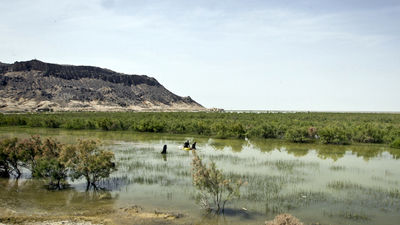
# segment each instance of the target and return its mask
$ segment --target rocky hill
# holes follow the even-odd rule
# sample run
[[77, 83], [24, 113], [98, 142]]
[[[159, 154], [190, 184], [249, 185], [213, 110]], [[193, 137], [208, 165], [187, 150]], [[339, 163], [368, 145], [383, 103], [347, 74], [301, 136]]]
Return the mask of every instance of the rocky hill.
[[19, 62], [12, 64], [0, 63], [0, 112], [16, 112], [47, 111], [151, 111], [155, 110], [160, 111], [189, 111], [204, 110], [205, 108], [193, 100], [189, 97], [181, 97], [174, 94], [161, 85], [156, 79], [143, 75], [128, 75], [119, 73], [106, 69], [89, 66], [77, 66], [52, 64], [35, 60]]

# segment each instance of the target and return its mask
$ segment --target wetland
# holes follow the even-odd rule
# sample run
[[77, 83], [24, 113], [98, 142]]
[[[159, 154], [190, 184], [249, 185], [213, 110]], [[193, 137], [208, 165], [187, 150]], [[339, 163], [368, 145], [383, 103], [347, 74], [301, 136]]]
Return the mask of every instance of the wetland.
[[[384, 145], [372, 144], [363, 144], [343, 146], [339, 145], [306, 144], [290, 143], [281, 140], [261, 139], [218, 139], [192, 135], [141, 133], [122, 131], [72, 130], [59, 129], [3, 127], [0, 130], [0, 139], [13, 137], [28, 138], [32, 135], [54, 138], [64, 143], [74, 143], [81, 139], [97, 139], [102, 141], [106, 149], [114, 152], [118, 170], [112, 173], [110, 177], [100, 181], [101, 190], [87, 192], [84, 179], [69, 181], [70, 187], [60, 191], [48, 190], [40, 179], [32, 179], [26, 174], [19, 179], [1, 179], [0, 199], [3, 219], [11, 215], [15, 218], [33, 216], [58, 217], [79, 216], [103, 218], [110, 223], [121, 224], [138, 220], [119, 215], [121, 212], [140, 211], [148, 214], [163, 215], [162, 218], [179, 218], [172, 223], [193, 224], [261, 224], [281, 213], [290, 213], [306, 224], [318, 223], [325, 224], [397, 224], [400, 219], [400, 151]], [[228, 202], [224, 215], [217, 216], [205, 213], [198, 205], [198, 192], [192, 183], [191, 170], [192, 155], [190, 151], [185, 151], [180, 148], [185, 140], [196, 141], [198, 148], [197, 153], [206, 162], [215, 162], [217, 167], [232, 178], [240, 178], [248, 183], [241, 188], [240, 198]], [[168, 146], [168, 155], [160, 155], [164, 143]], [[157, 219], [149, 222], [160, 223]]]

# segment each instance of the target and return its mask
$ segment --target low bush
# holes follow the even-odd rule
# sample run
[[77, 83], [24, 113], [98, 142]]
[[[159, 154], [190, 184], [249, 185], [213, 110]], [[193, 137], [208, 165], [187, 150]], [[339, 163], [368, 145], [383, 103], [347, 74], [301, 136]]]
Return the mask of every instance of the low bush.
[[343, 144], [341, 145], [350, 144], [351, 142], [351, 135], [344, 127], [333, 125], [335, 126], [331, 126], [325, 127], [319, 130], [318, 134], [321, 142], [325, 144]]
[[400, 149], [400, 138], [395, 140], [390, 144], [390, 147]]
[[[67, 153], [66, 151], [63, 157], [67, 159], [66, 165], [70, 167], [72, 172], [71, 177], [73, 179], [78, 179], [82, 177], [86, 179], [87, 185], [87, 191], [91, 187], [96, 188], [97, 183], [100, 179], [109, 177], [112, 172], [116, 170], [115, 164], [113, 161], [114, 157], [113, 153], [99, 148], [99, 143], [92, 140], [81, 140], [78, 144], [67, 149]], [[65, 159], [62, 161], [66, 161]]]
[[296, 143], [306, 143], [314, 141], [315, 136], [309, 136], [314, 134], [310, 133], [309, 128], [305, 127], [293, 127], [295, 128], [291, 128], [286, 131], [285, 139]]
[[368, 123], [356, 127], [355, 129], [355, 133], [353, 135], [353, 141], [363, 143], [383, 143], [384, 139], [384, 129], [378, 126], [373, 124]]

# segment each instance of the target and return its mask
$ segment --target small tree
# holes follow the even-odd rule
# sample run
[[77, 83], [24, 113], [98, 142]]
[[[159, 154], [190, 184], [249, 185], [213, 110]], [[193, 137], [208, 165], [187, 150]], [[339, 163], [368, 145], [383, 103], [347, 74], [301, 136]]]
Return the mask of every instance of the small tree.
[[114, 155], [112, 152], [103, 150], [99, 148], [98, 143], [92, 140], [81, 140], [75, 147], [75, 157], [66, 157], [71, 159], [68, 163], [72, 169], [72, 179], [78, 179], [83, 176], [87, 182], [87, 191], [92, 186], [96, 189], [96, 184], [100, 179], [109, 177], [112, 172], [116, 170], [115, 163], [111, 161], [114, 159]]
[[22, 158], [22, 152], [18, 145], [18, 139], [16, 138], [12, 138], [8, 139], [4, 139], [4, 140], [0, 142], [0, 150], [1, 154], [0, 158], [0, 163], [4, 174], [4, 176], [6, 172], [9, 174], [15, 173], [15, 177], [18, 179], [21, 175], [22, 174], [21, 170], [21, 166], [23, 165], [21, 160]]
[[41, 157], [43, 150], [42, 151], [43, 144], [41, 139], [40, 136], [36, 135], [29, 138], [31, 139], [26, 139], [19, 142], [19, 148], [22, 149], [21, 156], [24, 163], [25, 167], [29, 168], [32, 172], [32, 177], [37, 164], [37, 160]]
[[50, 138], [44, 140], [43, 144], [41, 146], [41, 154], [34, 157], [34, 166], [32, 166], [32, 173], [33, 177], [44, 178], [49, 179], [49, 188], [54, 189], [63, 189], [66, 185], [66, 180], [69, 170], [64, 152], [68, 150], [66, 146]]
[[9, 178], [10, 175], [9, 170], [10, 170], [7, 159], [8, 158], [8, 154], [4, 151], [3, 142], [1, 142], [0, 145], [0, 177], [5, 178]]
[[49, 179], [49, 183], [48, 184], [50, 189], [60, 189], [64, 188], [67, 184], [66, 181], [68, 169], [63, 163], [59, 161], [59, 158], [41, 158], [37, 161], [37, 165], [34, 170], [33, 173], [34, 176], [40, 178], [45, 178]]
[[200, 202], [201, 206], [207, 210], [211, 211], [212, 207], [210, 204], [210, 199], [212, 199], [212, 202], [215, 208], [215, 211], [218, 215], [221, 211], [223, 214], [226, 202], [236, 197], [240, 197], [240, 187], [244, 184], [240, 179], [235, 182], [233, 182], [224, 175], [221, 170], [218, 170], [214, 162], [211, 162], [208, 167], [204, 165], [201, 159], [194, 150], [193, 152], [194, 156], [192, 162], [192, 177], [193, 183], [200, 191]]

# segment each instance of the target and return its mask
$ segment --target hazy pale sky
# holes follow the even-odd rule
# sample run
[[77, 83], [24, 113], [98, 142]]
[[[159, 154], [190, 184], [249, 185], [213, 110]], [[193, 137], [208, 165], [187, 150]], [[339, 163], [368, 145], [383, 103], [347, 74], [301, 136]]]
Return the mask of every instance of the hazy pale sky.
[[144, 74], [154, 77], [169, 90], [181, 96], [189, 96], [205, 106], [232, 109], [285, 110], [355, 111], [400, 111], [400, 0], [278, 0], [274, 1], [262, 0], [175, 1], [161, 0], [150, 1], [138, 0], [0, 0], [0, 61], [8, 63], [36, 58], [43, 61], [54, 63], [98, 66], [129, 74]]

